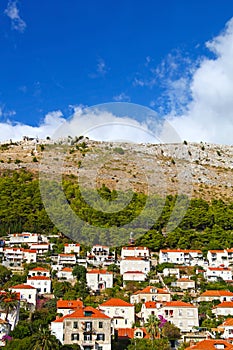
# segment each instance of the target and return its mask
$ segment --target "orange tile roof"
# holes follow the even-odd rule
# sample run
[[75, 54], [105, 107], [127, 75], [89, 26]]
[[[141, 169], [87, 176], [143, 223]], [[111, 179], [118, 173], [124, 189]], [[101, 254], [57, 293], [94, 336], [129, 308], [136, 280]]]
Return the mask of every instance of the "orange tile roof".
[[229, 302], [225, 301], [215, 306], [214, 308], [233, 308], [233, 302]]
[[127, 247], [122, 247], [122, 249], [127, 250], [150, 250], [146, 247], [140, 246], [134, 247], [131, 246]]
[[[169, 294], [169, 292], [165, 289], [157, 288], [153, 286], [147, 286], [147, 287], [141, 290], [136, 291], [136, 292], [132, 294], [134, 295], [141, 294]], [[153, 289], [156, 290], [156, 293], [150, 291]]]
[[218, 326], [220, 328], [229, 326], [233, 326], [233, 318], [229, 318], [225, 320], [222, 324]]
[[137, 330], [141, 330], [143, 333], [143, 338], [147, 338], [145, 339], [151, 338], [144, 327], [139, 327], [137, 328], [120, 328], [116, 330], [118, 335], [118, 338], [126, 338], [133, 339]]
[[87, 272], [89, 274], [114, 274], [112, 272], [105, 270], [98, 269], [94, 269]]
[[203, 297], [201, 296], [211, 296], [215, 297], [228, 296], [232, 296], [233, 298], [233, 293], [227, 290], [208, 290], [204, 292], [199, 296]]
[[224, 250], [210, 250], [211, 253], [224, 253]]
[[141, 257], [127, 256], [126, 258], [125, 256], [123, 260], [145, 260], [145, 257]]
[[231, 269], [226, 267], [209, 267], [207, 268], [211, 271], [231, 271]]
[[194, 281], [188, 278], [180, 278], [176, 281], [179, 282], [194, 282]]
[[[100, 311], [92, 307], [84, 307], [86, 308], [81, 308], [76, 310], [72, 313], [68, 315], [62, 317], [53, 321], [54, 322], [63, 322], [64, 319], [68, 319], [72, 318], [75, 319], [84, 318], [91, 319], [89, 318], [105, 319], [109, 319], [111, 318]], [[85, 313], [86, 312], [92, 313], [90, 315], [86, 316]]]
[[71, 246], [76, 246], [77, 247], [81, 245], [77, 243], [76, 244], [72, 243], [67, 243], [63, 245], [67, 247], [68, 246], [73, 247]]
[[62, 256], [75, 257], [75, 254], [71, 254], [61, 253], [62, 254], [58, 254], [58, 256]]
[[112, 298], [107, 301], [101, 304], [100, 307], [110, 307], [108, 306], [116, 307], [120, 306], [125, 307], [133, 307], [133, 305], [121, 299], [117, 298]]
[[225, 347], [222, 349], [227, 350], [233, 350], [233, 345], [224, 340], [210, 339], [206, 340], [203, 340], [194, 345], [191, 346], [186, 348], [185, 350], [215, 350], [219, 348], [215, 346], [218, 344], [218, 345], [222, 345]]
[[65, 267], [60, 271], [68, 272], [72, 272], [73, 270], [73, 269], [69, 267]]
[[45, 276], [32, 276], [28, 277], [28, 280], [50, 280], [50, 278]]
[[190, 307], [194, 308], [196, 307], [192, 304], [181, 301], [172, 301], [170, 302], [166, 302], [165, 305], [167, 307], [187, 307], [191, 308]]
[[123, 273], [126, 274], [141, 274], [145, 275], [146, 274], [141, 271], [127, 271]]
[[194, 252], [198, 253], [202, 253], [201, 250], [193, 250], [177, 249], [162, 249], [161, 252], [166, 253], [172, 252], [177, 253], [181, 252], [185, 253]]
[[10, 287], [12, 289], [37, 289], [35, 287], [25, 284], [20, 284]]
[[70, 309], [74, 309], [78, 308], [83, 307], [83, 302], [80, 300], [63, 300], [61, 299], [57, 301], [57, 308], [61, 308], [63, 309], [67, 308]]
[[145, 307], [148, 308], [156, 308], [156, 305], [157, 303], [153, 301], [147, 301], [149, 302], [145, 302]]
[[30, 249], [23, 249], [24, 252], [33, 253], [37, 253], [36, 250]]

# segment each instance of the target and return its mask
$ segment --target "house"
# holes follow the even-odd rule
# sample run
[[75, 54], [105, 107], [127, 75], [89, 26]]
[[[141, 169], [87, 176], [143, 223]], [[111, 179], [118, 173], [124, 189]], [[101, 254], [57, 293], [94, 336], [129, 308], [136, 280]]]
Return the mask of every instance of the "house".
[[50, 277], [50, 271], [48, 269], [41, 267], [37, 267], [35, 268], [34, 268], [28, 271], [28, 276], [32, 277], [35, 276], [41, 276]]
[[37, 261], [37, 251], [33, 249], [23, 249], [24, 256], [23, 258], [25, 262], [26, 260], [26, 263], [33, 263]]
[[35, 309], [36, 305], [37, 299], [37, 290], [35, 287], [25, 284], [19, 284], [8, 288], [13, 292], [15, 292], [20, 294], [20, 302], [27, 302], [27, 303], [32, 305]]
[[171, 276], [171, 275], [176, 277], [178, 280], [180, 277], [180, 269], [178, 268], [164, 268], [163, 270], [163, 274], [165, 277], [170, 276]]
[[51, 323], [51, 333], [55, 335], [58, 340], [64, 345], [73, 344], [78, 344], [82, 350], [111, 350], [111, 319], [103, 313], [96, 309], [91, 307], [84, 307], [77, 310], [70, 314], [57, 319]]
[[141, 314], [144, 323], [147, 322], [149, 316], [152, 315], [158, 316], [161, 315], [168, 321], [169, 321], [179, 328], [183, 332], [190, 332], [193, 327], [197, 327], [199, 325], [198, 318], [198, 308], [190, 303], [186, 303], [181, 301], [171, 301], [163, 303], [157, 302], [147, 302], [142, 305]]
[[38, 292], [39, 295], [48, 294], [46, 293], [51, 293], [51, 281], [50, 277], [42, 276], [43, 275], [39, 276], [28, 276], [27, 281], [27, 285], [29, 285], [36, 288]]
[[108, 246], [98, 245], [97, 244], [93, 246], [90, 253], [92, 257], [93, 256], [94, 256], [97, 263], [104, 262], [106, 260], [107, 260], [110, 255], [110, 248]]
[[140, 271], [127, 271], [123, 273], [123, 281], [125, 282], [129, 281], [133, 281], [142, 282], [146, 280], [147, 275], [144, 273]]
[[161, 249], [159, 253], [159, 264], [167, 262], [177, 264], [183, 264], [187, 266], [193, 266], [198, 265], [202, 266], [204, 263], [203, 255], [201, 251], [202, 250], [194, 250], [174, 249]]
[[130, 302], [133, 304], [138, 303], [144, 303], [148, 301], [159, 301], [163, 302], [167, 301], [171, 301], [171, 294], [165, 289], [158, 288], [153, 286], [149, 286], [132, 294], [130, 298]]
[[68, 244], [64, 244], [64, 253], [67, 254], [74, 253], [78, 255], [79, 257], [80, 253], [80, 244], [76, 243], [66, 243]]
[[229, 302], [227, 301], [225, 301], [219, 304], [214, 307], [213, 306], [212, 312], [217, 316], [223, 316], [232, 315], [233, 317], [233, 301]]
[[24, 251], [22, 248], [10, 247], [5, 247], [3, 250], [4, 257], [3, 260], [3, 265], [7, 267], [14, 266], [21, 266], [23, 262], [24, 258]]
[[212, 267], [218, 267], [221, 265], [228, 266], [228, 255], [226, 251], [227, 250], [209, 250], [207, 254], [207, 258], [209, 266]]
[[194, 290], [195, 288], [195, 281], [188, 278], [179, 278], [176, 282], [172, 282], [172, 287], [177, 287], [181, 289], [182, 290], [187, 290], [189, 289]]
[[149, 339], [150, 337], [145, 328], [146, 327], [139, 327], [135, 328], [120, 328], [116, 330], [117, 336], [117, 337], [119, 340], [130, 339], [134, 339], [139, 338], [139, 339], [143, 338], [145, 339]]
[[127, 327], [132, 327], [132, 326], [135, 322], [135, 306], [123, 300], [116, 298], [112, 298], [107, 301], [99, 305], [99, 307], [100, 311], [111, 318], [112, 320], [113, 325], [115, 329]]
[[135, 257], [126, 257], [120, 261], [120, 273], [122, 276], [125, 272], [136, 271], [143, 272], [146, 276], [150, 270], [150, 262], [147, 258]]
[[224, 340], [216, 339], [205, 339], [207, 340], [203, 340], [194, 345], [192, 345], [189, 347], [185, 348], [185, 350], [214, 350], [218, 349], [229, 350], [233, 350], [233, 345], [228, 342]]
[[112, 288], [113, 286], [113, 273], [106, 270], [94, 269], [96, 270], [91, 270], [86, 273], [86, 278], [87, 284], [90, 289], [94, 291], [97, 291], [102, 290], [108, 288]]
[[208, 290], [204, 292], [197, 298], [198, 303], [199, 302], [206, 301], [220, 300], [220, 302], [229, 301], [233, 301], [233, 293], [227, 290]]
[[35, 243], [29, 244], [30, 248], [31, 249], [36, 250], [37, 254], [41, 256], [48, 252], [50, 248], [50, 244], [48, 243], [40, 242], [42, 243]]
[[[24, 233], [19, 233], [11, 234], [8, 243], [10, 246], [17, 245], [27, 244], [38, 243], [42, 240], [42, 236], [36, 233], [22, 232]], [[43, 238], [45, 238], [44, 236]]]
[[219, 278], [223, 279], [225, 281], [231, 281], [232, 279], [232, 272], [231, 268], [227, 267], [208, 267], [205, 273], [204, 274], [205, 278], [209, 281], [218, 281]]
[[70, 267], [65, 267], [63, 268], [59, 271], [57, 272], [57, 276], [59, 280], [65, 280], [69, 281], [70, 279], [70, 281], [75, 279], [75, 278], [72, 273], [73, 269]]
[[76, 309], [83, 308], [83, 302], [80, 300], [79, 299], [75, 300], [63, 300], [61, 299], [57, 301], [57, 311], [58, 315], [60, 313], [64, 316], [65, 316], [74, 312]]
[[121, 258], [123, 259], [129, 257], [140, 257], [149, 258], [150, 256], [150, 252], [148, 248], [146, 247], [137, 246], [139, 247], [132, 246], [128, 246], [130, 247], [122, 247], [121, 252]]
[[63, 254], [58, 254], [58, 265], [75, 265], [76, 263], [76, 258], [75, 254], [69, 254], [61, 253]]
[[225, 320], [222, 324], [218, 326], [219, 331], [223, 333], [221, 337], [225, 339], [229, 339], [233, 340], [233, 318], [229, 318]]

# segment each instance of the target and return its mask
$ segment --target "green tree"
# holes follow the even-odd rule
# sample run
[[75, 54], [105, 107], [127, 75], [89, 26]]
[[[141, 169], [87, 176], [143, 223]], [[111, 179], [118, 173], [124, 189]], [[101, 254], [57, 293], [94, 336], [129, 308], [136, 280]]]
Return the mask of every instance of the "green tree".
[[39, 327], [38, 332], [34, 333], [31, 338], [32, 350], [58, 350], [60, 347], [60, 343], [57, 338], [53, 335], [51, 333], [49, 329], [45, 328], [40, 328]]
[[8, 321], [8, 317], [9, 313], [10, 312], [14, 310], [19, 306], [19, 302], [17, 293], [16, 292], [6, 291], [6, 292], [1, 294], [0, 297], [0, 306], [4, 311], [6, 313], [5, 317], [5, 321]]
[[146, 350], [150, 349], [157, 350], [171, 350], [170, 344], [169, 343], [167, 339], [156, 339], [152, 340], [148, 339], [132, 339], [130, 344], [127, 348], [127, 350]]

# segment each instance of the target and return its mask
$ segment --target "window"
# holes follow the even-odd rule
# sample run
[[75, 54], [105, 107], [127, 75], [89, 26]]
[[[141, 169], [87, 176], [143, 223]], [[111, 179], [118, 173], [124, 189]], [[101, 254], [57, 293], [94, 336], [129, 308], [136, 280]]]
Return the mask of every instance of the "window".
[[73, 328], [77, 329], [78, 327], [78, 322], [73, 322]]
[[189, 317], [193, 317], [194, 315], [194, 314], [193, 310], [188, 310], [187, 313], [188, 318]]
[[74, 340], [78, 341], [79, 339], [79, 334], [77, 333], [72, 333], [71, 336], [71, 340], [73, 340], [74, 342]]
[[99, 328], [103, 328], [103, 322], [99, 322]]
[[84, 341], [91, 341], [92, 339], [92, 335], [90, 334], [84, 334]]
[[98, 350], [103, 350], [103, 347], [102, 346], [98, 346]]
[[127, 319], [125, 319], [125, 325], [127, 325]]
[[105, 334], [104, 333], [100, 333], [98, 334], [97, 335], [97, 341], [104, 341], [105, 339]]
[[182, 316], [182, 310], [180, 308], [178, 311], [178, 315], [181, 316]]
[[31, 299], [31, 295], [27, 296], [30, 298], [28, 299]]

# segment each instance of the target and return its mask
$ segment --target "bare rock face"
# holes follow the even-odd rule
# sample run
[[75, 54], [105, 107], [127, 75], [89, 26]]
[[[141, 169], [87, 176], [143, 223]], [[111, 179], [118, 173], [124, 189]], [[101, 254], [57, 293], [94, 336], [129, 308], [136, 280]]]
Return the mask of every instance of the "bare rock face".
[[[233, 172], [233, 147], [203, 143], [157, 144], [141, 144], [98, 142], [85, 139], [77, 141], [71, 139], [58, 141], [38, 140], [26, 140], [15, 143], [0, 144], [0, 171], [25, 169], [37, 175], [41, 167], [54, 174], [59, 171], [63, 175], [74, 175], [82, 187], [99, 188], [104, 184], [111, 190], [131, 190], [148, 194], [155, 193], [162, 195], [184, 193], [191, 197], [201, 197], [207, 200], [214, 198], [220, 198], [227, 200], [232, 200]], [[48, 161], [43, 161], [47, 157]]]

